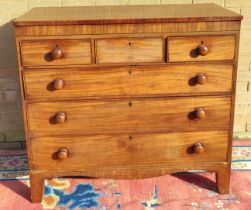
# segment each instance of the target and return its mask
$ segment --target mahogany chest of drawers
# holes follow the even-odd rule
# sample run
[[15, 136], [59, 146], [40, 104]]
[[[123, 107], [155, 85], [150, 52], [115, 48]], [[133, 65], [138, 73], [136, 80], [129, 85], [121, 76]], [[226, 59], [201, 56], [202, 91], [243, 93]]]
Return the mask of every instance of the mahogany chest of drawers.
[[19, 70], [30, 172], [32, 202], [41, 202], [44, 179], [62, 176], [85, 176], [89, 177], [126, 179], [158, 176], [170, 173], [192, 170], [205, 170], [216, 173], [216, 182], [219, 193], [228, 193], [229, 186], [236, 77], [240, 23], [242, 16], [212, 4], [201, 4], [197, 5], [121, 6], [77, 7], [53, 8], [36, 8], [14, 21], [19, 61]]

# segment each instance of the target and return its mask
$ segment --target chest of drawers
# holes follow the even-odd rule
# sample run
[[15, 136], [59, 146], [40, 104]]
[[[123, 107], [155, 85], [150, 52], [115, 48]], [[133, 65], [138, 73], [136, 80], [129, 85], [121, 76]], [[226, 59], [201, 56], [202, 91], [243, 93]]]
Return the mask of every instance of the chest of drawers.
[[122, 179], [143, 178], [190, 170], [205, 170], [216, 173], [216, 182], [219, 193], [228, 193], [229, 186], [235, 90], [240, 23], [242, 16], [212, 4], [194, 5], [140, 6], [116, 6], [56, 8], [36, 8], [14, 21], [19, 61], [19, 70], [30, 173], [32, 202], [41, 202], [44, 179], [62, 176], [84, 176], [98, 178], [113, 178]]

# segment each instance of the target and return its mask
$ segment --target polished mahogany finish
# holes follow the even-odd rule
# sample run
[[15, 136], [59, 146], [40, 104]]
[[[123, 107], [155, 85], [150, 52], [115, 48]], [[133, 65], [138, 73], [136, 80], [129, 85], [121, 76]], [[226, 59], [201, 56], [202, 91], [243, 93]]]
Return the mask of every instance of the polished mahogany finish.
[[53, 86], [55, 90], [61, 90], [64, 86], [64, 81], [61, 79], [55, 79], [53, 82]]
[[153, 37], [155, 38], [149, 37], [150, 38], [143, 37], [145, 38], [131, 38], [105, 39], [101, 39], [96, 41], [96, 62], [100, 64], [123, 63], [139, 63], [146, 62], [153, 63], [151, 62], [159, 63], [164, 61], [163, 46], [164, 48], [164, 40], [160, 37]]
[[203, 35], [185, 36], [177, 36], [179, 37], [174, 36], [168, 38], [168, 57], [170, 62], [177, 62], [188, 61], [192, 62], [197, 61], [221, 61], [234, 60], [235, 56], [236, 37], [231, 34], [224, 35], [220, 35], [208, 36]]
[[198, 154], [202, 154], [204, 152], [204, 148], [203, 144], [199, 143], [195, 143], [193, 146], [193, 151]]
[[202, 119], [206, 117], [206, 112], [204, 108], [196, 108], [195, 113], [197, 119]]
[[197, 49], [197, 53], [202, 56], [206, 56], [207, 55], [209, 50], [207, 46], [203, 44], [200, 44]]
[[55, 39], [47, 38], [49, 39], [37, 40], [25, 40], [20, 42], [20, 46], [22, 53], [20, 58], [22, 61], [22, 65], [26, 67], [56, 66], [60, 66], [64, 65], [66, 66], [73, 65], [87, 65], [91, 64], [92, 60], [92, 55], [91, 43], [90, 39]]
[[[188, 165], [192, 164], [201, 164], [201, 162], [226, 162], [228, 140], [228, 131], [196, 131], [194, 132], [185, 132], [183, 133], [177, 132], [154, 134], [155, 133], [143, 134], [137, 134], [129, 136], [125, 134], [114, 135], [110, 134], [81, 136], [73, 141], [71, 136], [38, 137], [32, 142], [33, 154], [33, 169], [38, 170], [49, 170], [60, 171], [65, 170], [74, 171], [85, 170], [86, 167], [90, 171], [104, 170], [108, 167], [112, 167], [114, 172], [121, 167], [128, 168], [132, 167], [135, 169], [141, 165], [157, 165], [161, 163], [165, 165], [178, 164], [177, 159], [182, 159], [182, 164]], [[69, 153], [68, 158], [61, 161], [56, 157], [54, 158], [55, 151], [59, 151], [59, 148], [67, 148]], [[195, 152], [195, 147], [198, 141], [204, 148], [204, 152], [199, 154]], [[145, 173], [143, 177], [150, 177], [153, 175]], [[154, 139], [154, 146], [150, 143]], [[119, 173], [115, 176], [123, 177]], [[90, 155], [94, 152], [99, 155]], [[105, 178], [110, 178], [108, 174]], [[197, 150], [201, 149], [198, 145]], [[217, 138], [217, 144], [214, 142]]]
[[[198, 65], [194, 63], [176, 65], [157, 65], [117, 66], [106, 66], [74, 67], [62, 67], [57, 69], [53, 68], [46, 69], [36, 69], [36, 74], [31, 70], [24, 71], [24, 81], [26, 89], [26, 99], [41, 99], [45, 98], [50, 99], [78, 98], [80, 97], [93, 99], [94, 98], [125, 98], [149, 96], [157, 97], [158, 96], [176, 96], [177, 94], [185, 96], [196, 95], [217, 95], [221, 93], [226, 93], [230, 94], [232, 90], [232, 80], [233, 66], [230, 64], [210, 64]], [[60, 91], [54, 91], [56, 87], [53, 87], [52, 81], [56, 81], [59, 79], [63, 80], [64, 86]], [[62, 81], [58, 82], [61, 88]]]
[[60, 160], [64, 160], [68, 158], [69, 153], [67, 149], [63, 148], [64, 149], [59, 149], [57, 152], [57, 158]]
[[57, 45], [50, 53], [50, 55], [53, 61], [54, 60], [59, 59], [63, 57], [63, 52]]
[[54, 26], [63, 25], [78, 25], [101, 24], [99, 25], [108, 24], [122, 24], [157, 23], [180, 22], [200, 22], [198, 21], [206, 22], [210, 21], [214, 22], [219, 21], [237, 21], [242, 19], [242, 16], [238, 14], [214, 4], [197, 4], [193, 5], [189, 4], [182, 5], [178, 4], [174, 5], [145, 5], [111, 6], [97, 6], [79, 7], [45, 8], [35, 8], [15, 21], [14, 22], [14, 26], [35, 26], [50, 25]]
[[60, 112], [56, 114], [55, 117], [55, 122], [59, 124], [62, 123], [64, 123], [66, 120], [66, 114], [64, 112]]
[[216, 173], [216, 182], [218, 193], [228, 193], [230, 179], [232, 138], [236, 76], [241, 15], [212, 4], [186, 5], [109, 6], [85, 7], [36, 8], [14, 21], [19, 61], [19, 75], [22, 98], [27, 148], [29, 160], [31, 193], [32, 202], [41, 202], [44, 188], [44, 180], [64, 176], [79, 176], [115, 179], [129, 179], [144, 178], [191, 170], [205, 170]]
[[196, 80], [198, 84], [202, 85], [206, 83], [207, 79], [206, 75], [202, 73], [198, 73], [196, 76]]

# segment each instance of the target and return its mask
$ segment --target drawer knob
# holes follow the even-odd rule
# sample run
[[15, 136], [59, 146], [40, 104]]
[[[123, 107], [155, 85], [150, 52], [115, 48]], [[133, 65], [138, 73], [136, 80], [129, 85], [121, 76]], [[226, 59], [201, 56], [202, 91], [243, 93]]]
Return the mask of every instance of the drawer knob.
[[57, 153], [57, 158], [61, 160], [64, 160], [68, 158], [69, 153], [67, 149], [63, 148], [64, 149], [59, 149]]
[[60, 48], [56, 46], [50, 53], [51, 59], [54, 60], [59, 59], [63, 57], [63, 53], [61, 49]]
[[64, 86], [64, 81], [61, 79], [55, 79], [53, 82], [53, 86], [55, 90], [59, 90], [63, 88]]
[[200, 143], [195, 143], [193, 146], [193, 152], [199, 154], [203, 153], [204, 151], [204, 146]]
[[197, 119], [202, 119], [206, 117], [206, 113], [204, 109], [202, 108], [197, 108], [195, 111], [195, 115]]
[[197, 49], [197, 53], [202, 56], [206, 56], [208, 54], [208, 50], [209, 51], [207, 46], [203, 44], [200, 44]]
[[196, 80], [198, 84], [202, 85], [206, 83], [207, 78], [204, 74], [200, 73], [196, 75]]
[[66, 114], [64, 112], [60, 112], [56, 114], [55, 117], [55, 122], [59, 124], [62, 123], [64, 123], [66, 119]]

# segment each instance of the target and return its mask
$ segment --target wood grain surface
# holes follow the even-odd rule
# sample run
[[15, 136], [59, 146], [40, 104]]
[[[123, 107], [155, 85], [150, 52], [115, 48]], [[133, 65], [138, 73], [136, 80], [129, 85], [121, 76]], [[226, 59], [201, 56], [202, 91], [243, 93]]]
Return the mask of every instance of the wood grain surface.
[[96, 40], [96, 62], [100, 64], [109, 63], [123, 63], [146, 62], [162, 62], [164, 59], [164, 40], [161, 38], [154, 37], [156, 38], [126, 38], [108, 39], [104, 39]]
[[[235, 36], [188, 36], [184, 37], [168, 37], [168, 49], [169, 61], [173, 62], [184, 61], [194, 61], [217, 60], [233, 60], [235, 53]], [[203, 43], [206, 47], [207, 46], [209, 51], [207, 55], [203, 56], [199, 55], [196, 51], [198, 46]]]
[[[58, 65], [81, 64], [90, 64], [92, 60], [91, 49], [91, 44], [90, 40], [86, 39], [80, 40], [59, 40], [49, 39], [51, 40], [29, 41], [24, 41], [21, 43], [22, 59], [22, 64], [25, 66], [51, 65], [49, 66]], [[52, 59], [50, 54], [55, 47], [61, 48], [63, 54], [62, 58], [54, 60]]]
[[241, 20], [243, 16], [214, 4], [174, 4], [172, 5], [137, 5], [115, 6], [99, 6], [77, 7], [69, 7], [35, 8], [13, 22], [15, 26], [32, 25], [64, 25], [97, 24], [115, 24], [136, 23], [181, 22], [210, 21], [220, 21]]
[[[77, 134], [118, 133], [124, 133], [129, 134], [133, 133], [154, 132], [196, 131], [197, 130], [226, 130], [229, 128], [230, 106], [231, 99], [228, 97], [189, 97], [185, 98], [156, 99], [128, 100], [94, 101], [66, 101], [35, 103], [28, 104], [28, 118], [29, 129], [32, 136], [72, 134]], [[199, 107], [204, 108], [206, 115], [205, 119], [195, 119], [195, 109]], [[61, 112], [65, 113], [66, 119], [64, 123], [55, 123], [55, 117]]]
[[[97, 168], [101, 170], [118, 167], [140, 165], [150, 166], [156, 164], [162, 164], [172, 162], [195, 162], [197, 163], [206, 161], [211, 162], [224, 162], [227, 158], [227, 141], [228, 135], [227, 131], [208, 131], [204, 132], [193, 132], [161, 134], [134, 135], [130, 136], [124, 135], [103, 135], [68, 137], [50, 137], [36, 138], [32, 139], [32, 168], [39, 170], [71, 170], [92, 169]], [[200, 154], [195, 153], [193, 150], [193, 145], [199, 142], [204, 146], [204, 152]], [[69, 153], [67, 158], [62, 160], [57, 157], [57, 154], [61, 148], [67, 149]]]
[[60, 36], [87, 35], [100, 35], [107, 34], [115, 36], [118, 34], [129, 34], [152, 33], [165, 33], [169, 35], [177, 34], [181, 35], [183, 33], [185, 34], [193, 32], [193, 33], [204, 32], [222, 32], [226, 33], [229, 32], [235, 32], [240, 30], [240, 21], [222, 21], [220, 22], [202, 22], [178, 23], [151, 23], [129, 24], [118, 24], [96, 25], [54, 25], [46, 26], [48, 25], [32, 26], [22, 26], [16, 27], [16, 36], [18, 37], [33, 38], [39, 36]]
[[[190, 94], [194, 95], [201, 94], [208, 94], [231, 93], [232, 87], [232, 65], [224, 64], [205, 64], [201, 65], [193, 64], [184, 65], [183, 63], [178, 65], [161, 65], [126, 67], [74, 68], [46, 69], [35, 69], [24, 71], [24, 81], [26, 89], [26, 98], [29, 99], [58, 99], [83, 98], [107, 98], [118, 97], [116, 98], [131, 97], [150, 96], [154, 97], [160, 95], [175, 95]], [[200, 75], [204, 76], [205, 80], [203, 84], [199, 84]]]

